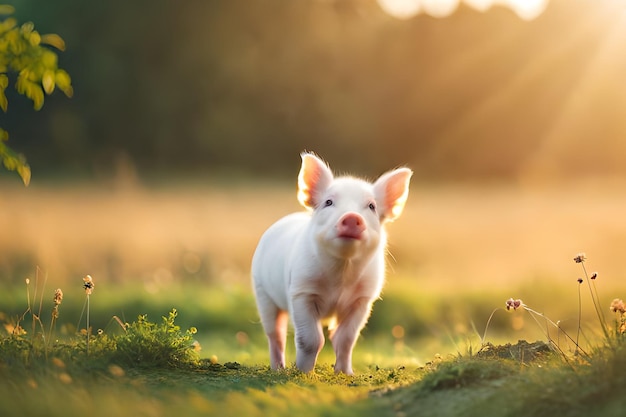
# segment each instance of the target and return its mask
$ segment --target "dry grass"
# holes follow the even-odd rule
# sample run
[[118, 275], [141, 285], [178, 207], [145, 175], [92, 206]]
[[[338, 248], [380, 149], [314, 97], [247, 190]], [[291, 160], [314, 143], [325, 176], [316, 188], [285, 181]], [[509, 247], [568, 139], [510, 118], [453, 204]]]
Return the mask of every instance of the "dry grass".
[[[259, 237], [265, 228], [282, 215], [299, 209], [292, 188], [262, 186], [246, 188], [175, 186], [149, 189], [137, 187], [121, 188], [98, 186], [34, 186], [26, 188], [4, 184], [0, 207], [0, 269], [3, 280], [22, 279], [11, 272], [23, 272], [19, 266], [33, 270], [36, 264], [59, 280], [87, 273], [109, 280], [122, 281], [138, 279], [175, 279], [181, 275], [194, 275], [217, 282], [247, 279], [249, 260]], [[448, 186], [438, 187], [413, 186], [407, 208], [401, 219], [390, 226], [391, 267], [396, 273], [409, 276], [425, 287], [456, 285], [466, 289], [490, 287], [517, 287], [537, 277], [551, 276], [564, 284], [576, 280], [578, 271], [570, 261], [577, 252], [586, 251], [590, 256], [590, 264], [601, 270], [602, 281], [613, 284], [621, 282], [622, 263], [621, 252], [626, 243], [626, 196], [621, 185], [595, 185], [534, 190], [509, 187]]]
[[[485, 306], [474, 317], [463, 317], [464, 310], [441, 319], [465, 323], [445, 323], [452, 333], [471, 331], [469, 324], [472, 320], [481, 332], [490, 311], [503, 305], [507, 297], [521, 298], [556, 321], [577, 317], [577, 279], [582, 273], [571, 258], [583, 250], [589, 255], [588, 267], [600, 273], [597, 285], [607, 309], [611, 298], [624, 298], [622, 248], [626, 246], [626, 195], [622, 184], [598, 183], [585, 185], [535, 188], [492, 186], [427, 186], [414, 184], [405, 213], [390, 229], [390, 273], [386, 296], [415, 297], [415, 303], [454, 304], [473, 297], [473, 305]], [[116, 187], [109, 185], [39, 185], [23, 188], [16, 184], [3, 184], [0, 209], [0, 281], [9, 286], [22, 286], [24, 277], [33, 275], [37, 265], [46, 272], [56, 288], [90, 273], [101, 286], [140, 282], [152, 297], [166, 297], [173, 285], [183, 282], [201, 286], [235, 286], [247, 288], [250, 259], [257, 241], [266, 227], [281, 216], [299, 208], [292, 187], [258, 184], [254, 187], [201, 186], [181, 184], [150, 188], [134, 186]], [[373, 320], [381, 319], [387, 308], [378, 305]]]
[[229, 281], [233, 275], [247, 275], [246, 271], [256, 240], [266, 224], [287, 207], [296, 208], [287, 200], [285, 193], [269, 189], [263, 191], [208, 189], [177, 187], [165, 189], [124, 188], [114, 189], [95, 186], [51, 187], [39, 187], [35, 186], [27, 189], [15, 187], [4, 188], [0, 210], [0, 246], [2, 253], [0, 263], [4, 277], [18, 266], [18, 260], [26, 260], [31, 271], [37, 264], [57, 280], [64, 280], [86, 271], [99, 278], [114, 281], [143, 280], [147, 283], [159, 281], [164, 284], [180, 275], [202, 275], [203, 279]]

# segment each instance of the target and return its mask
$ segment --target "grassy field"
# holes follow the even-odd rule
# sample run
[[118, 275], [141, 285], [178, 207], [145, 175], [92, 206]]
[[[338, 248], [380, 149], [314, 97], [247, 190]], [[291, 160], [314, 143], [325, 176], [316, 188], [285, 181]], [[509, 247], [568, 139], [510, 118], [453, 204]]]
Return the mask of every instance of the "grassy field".
[[[239, 184], [214, 186], [172, 184], [148, 187], [110, 184], [90, 185], [33, 185], [28, 188], [3, 183], [0, 198], [0, 320], [8, 329], [25, 311], [30, 297], [32, 308], [46, 325], [50, 322], [52, 294], [59, 287], [65, 294], [54, 333], [60, 339], [70, 338], [85, 325], [85, 300], [82, 277], [90, 273], [96, 286], [90, 300], [90, 326], [114, 337], [123, 332], [114, 317], [129, 323], [143, 313], [156, 322], [176, 307], [181, 328], [196, 327], [202, 365], [192, 369], [124, 369], [123, 375], [82, 364], [65, 364], [63, 369], [52, 363], [22, 368], [0, 363], [2, 414], [125, 415], [168, 415], [185, 409], [185, 414], [256, 415], [285, 415], [299, 412], [310, 415], [463, 415], [455, 406], [469, 410], [465, 415], [496, 415], [498, 405], [507, 406], [493, 393], [504, 392], [517, 403], [507, 415], [520, 415], [529, 403], [547, 393], [529, 389], [540, 380], [553, 379], [555, 395], [564, 395], [559, 384], [579, 386], [581, 373], [601, 372], [609, 359], [623, 362], [623, 355], [604, 355], [584, 372], [548, 362], [510, 365], [476, 358], [490, 315], [494, 312], [484, 341], [500, 344], [552, 339], [570, 356], [576, 347], [560, 332], [525, 311], [506, 312], [503, 308], [508, 297], [519, 298], [573, 336], [578, 328], [578, 295], [581, 290], [583, 344], [590, 352], [602, 345], [602, 335], [587, 286], [577, 284], [584, 271], [572, 259], [579, 252], [586, 251], [588, 273], [598, 270], [597, 289], [603, 311], [610, 317], [608, 307], [612, 299], [624, 297], [621, 250], [626, 244], [626, 199], [622, 183], [598, 182], [556, 187], [413, 185], [404, 216], [391, 226], [388, 284], [355, 351], [355, 377], [335, 376], [330, 371], [334, 358], [328, 346], [323, 350], [316, 375], [301, 375], [292, 369], [279, 374], [268, 372], [266, 345], [249, 286], [249, 261], [261, 232], [280, 216], [299, 209], [292, 186], [258, 184], [254, 187]], [[584, 397], [563, 399], [561, 406], [610, 412], [619, 403], [588, 388]], [[450, 379], [454, 388], [429, 384], [430, 374]], [[288, 361], [293, 362], [295, 353], [289, 345]], [[541, 369], [551, 369], [547, 377], [541, 375]], [[476, 375], [466, 382], [460, 375]]]

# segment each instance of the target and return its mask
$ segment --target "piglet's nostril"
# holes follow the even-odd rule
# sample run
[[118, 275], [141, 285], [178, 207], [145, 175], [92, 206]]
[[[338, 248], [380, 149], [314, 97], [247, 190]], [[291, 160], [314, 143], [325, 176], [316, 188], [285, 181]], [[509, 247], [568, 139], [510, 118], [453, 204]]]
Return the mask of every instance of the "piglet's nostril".
[[356, 213], [347, 213], [339, 220], [337, 228], [338, 236], [343, 238], [356, 239], [361, 239], [366, 228], [364, 220], [362, 216]]
[[354, 214], [350, 215], [346, 215], [342, 220], [342, 225], [350, 227], [354, 227], [361, 226], [363, 222], [362, 218], [358, 215]]

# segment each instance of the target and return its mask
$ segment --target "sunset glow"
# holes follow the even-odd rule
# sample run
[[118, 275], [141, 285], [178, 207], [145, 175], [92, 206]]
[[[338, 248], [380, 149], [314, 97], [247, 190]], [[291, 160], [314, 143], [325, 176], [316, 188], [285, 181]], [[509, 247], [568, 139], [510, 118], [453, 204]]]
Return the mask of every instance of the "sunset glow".
[[475, 9], [483, 12], [495, 5], [508, 7], [514, 11], [520, 18], [527, 20], [532, 20], [541, 14], [547, 6], [548, 0], [377, 0], [381, 8], [390, 15], [399, 19], [408, 19], [423, 12], [434, 17], [445, 17], [453, 13], [458, 7], [461, 2]]

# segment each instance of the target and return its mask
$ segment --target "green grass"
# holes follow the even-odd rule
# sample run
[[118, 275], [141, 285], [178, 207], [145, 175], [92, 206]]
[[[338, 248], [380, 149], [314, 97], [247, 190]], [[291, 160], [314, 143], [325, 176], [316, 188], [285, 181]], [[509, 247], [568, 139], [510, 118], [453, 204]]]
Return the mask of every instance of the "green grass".
[[617, 350], [598, 350], [589, 364], [568, 365], [554, 359], [538, 363], [522, 364], [511, 360], [495, 359], [486, 360], [461, 358], [455, 361], [447, 362], [425, 377], [421, 382], [391, 394], [387, 402], [401, 404], [398, 409], [411, 416], [432, 415], [434, 409], [436, 415], [493, 416], [519, 416], [523, 415], [542, 416], [555, 416], [620, 415], [626, 402], [623, 385], [626, 378], [621, 370], [626, 358], [626, 351], [622, 344]]
[[626, 379], [622, 371], [626, 365], [626, 349], [621, 345], [615, 349], [606, 348], [595, 352], [590, 363], [565, 364], [556, 353], [548, 353], [531, 361], [523, 361], [478, 355], [457, 357], [434, 361], [422, 367], [369, 368], [355, 376], [335, 375], [330, 365], [319, 365], [313, 374], [302, 374], [292, 367], [280, 372], [270, 371], [267, 366], [240, 365], [236, 363], [214, 364], [207, 360], [173, 367], [107, 367], [84, 358], [80, 362], [67, 364], [57, 360], [24, 368], [2, 362], [0, 369], [1, 415], [98, 416], [164, 416], [178, 414], [189, 416], [201, 415], [250, 416], [287, 416], [296, 413], [305, 416], [454, 416], [553, 416], [620, 415], [626, 403], [623, 387]]
[[[230, 369], [224, 366], [207, 365], [193, 370], [161, 370], [157, 369], [127, 372], [124, 376], [111, 377], [105, 374], [79, 377], [74, 376], [71, 382], [61, 382], [54, 370], [35, 378], [25, 378], [3, 373], [3, 381], [0, 385], [5, 394], [0, 409], [3, 415], [27, 415], [76, 416], [84, 414], [97, 416], [152, 415], [233, 415], [285, 415], [296, 412], [306, 415], [317, 415], [331, 413], [338, 416], [340, 410], [349, 410], [351, 405], [356, 404], [356, 408], [347, 415], [361, 415], [367, 407], [358, 403], [367, 399], [371, 390], [380, 386], [395, 386], [402, 382], [407, 383], [417, 378], [409, 372], [378, 370], [359, 378], [348, 378], [334, 375], [330, 369], [318, 369], [316, 376], [304, 375], [292, 370], [280, 373], [270, 372], [267, 368], [245, 367]], [[7, 377], [13, 381], [8, 383]]]
[[[292, 366], [279, 373], [268, 369], [266, 347], [260, 326], [254, 319], [254, 302], [244, 290], [218, 291], [214, 288], [202, 292], [193, 287], [168, 292], [167, 302], [180, 306], [180, 310], [162, 309], [164, 301], [151, 304], [148, 312], [120, 321], [112, 316], [120, 306], [144, 308], [139, 290], [117, 288], [119, 298], [97, 286], [90, 300], [92, 322], [104, 324], [101, 331], [94, 330], [88, 354], [84, 333], [63, 334], [64, 320], [81, 315], [79, 300], [69, 301], [67, 293], [59, 309], [58, 327], [53, 328], [54, 340], [45, 340], [49, 319], [37, 312], [38, 300], [31, 300], [32, 310], [23, 315], [20, 323], [27, 331], [20, 336], [2, 335], [0, 347], [0, 415], [101, 416], [166, 416], [170, 415], [285, 416], [296, 413], [306, 416], [504, 416], [551, 416], [618, 415], [626, 404], [624, 393], [626, 348], [617, 329], [609, 344], [595, 336], [589, 359], [574, 355], [572, 349], [561, 349], [565, 357], [548, 343], [481, 344], [480, 334], [453, 333], [456, 315], [444, 313], [455, 307], [444, 298], [430, 303], [391, 290], [376, 309], [371, 323], [354, 352], [356, 376], [334, 375], [332, 352], [326, 347], [313, 374], [303, 374]], [[443, 330], [433, 330], [430, 337], [409, 325], [419, 315], [425, 322], [449, 322], [449, 341], [440, 340], [435, 351], [432, 345], [418, 347], [424, 340], [445, 339]], [[485, 318], [490, 315], [483, 296], [464, 296], [466, 310]], [[491, 320], [491, 332], [500, 335], [510, 322]], [[527, 312], [496, 312], [501, 318], [511, 319]], [[204, 347], [199, 355], [193, 348], [192, 341], [197, 338]], [[388, 328], [402, 326], [404, 335], [392, 335]], [[40, 300], [45, 310], [52, 302]], [[247, 327], [242, 317], [251, 316]], [[199, 322], [198, 332], [190, 323]]]
[[396, 369], [383, 369], [373, 366], [357, 376], [335, 375], [331, 366], [320, 364], [314, 374], [303, 374], [292, 367], [280, 372], [270, 371], [267, 366], [242, 365], [236, 362], [217, 363], [214, 359], [200, 359], [193, 348], [192, 339], [196, 329], [183, 330], [176, 322], [177, 314], [174, 310], [162, 317], [161, 323], [149, 321], [146, 315], [140, 315], [134, 322], [123, 324], [123, 330], [114, 336], [103, 332], [91, 336], [88, 351], [85, 334], [77, 334], [62, 341], [46, 342], [41, 332], [6, 335], [0, 339], [0, 411], [3, 415], [57, 415], [72, 416], [87, 413], [93, 415], [164, 415], [182, 412], [186, 415], [205, 415], [207, 411], [218, 412], [222, 415], [262, 415], [269, 410], [280, 415], [289, 412], [310, 412], [310, 408], [333, 410], [339, 405], [355, 402], [367, 397], [369, 391], [382, 386], [397, 386], [417, 380], [419, 372]]

